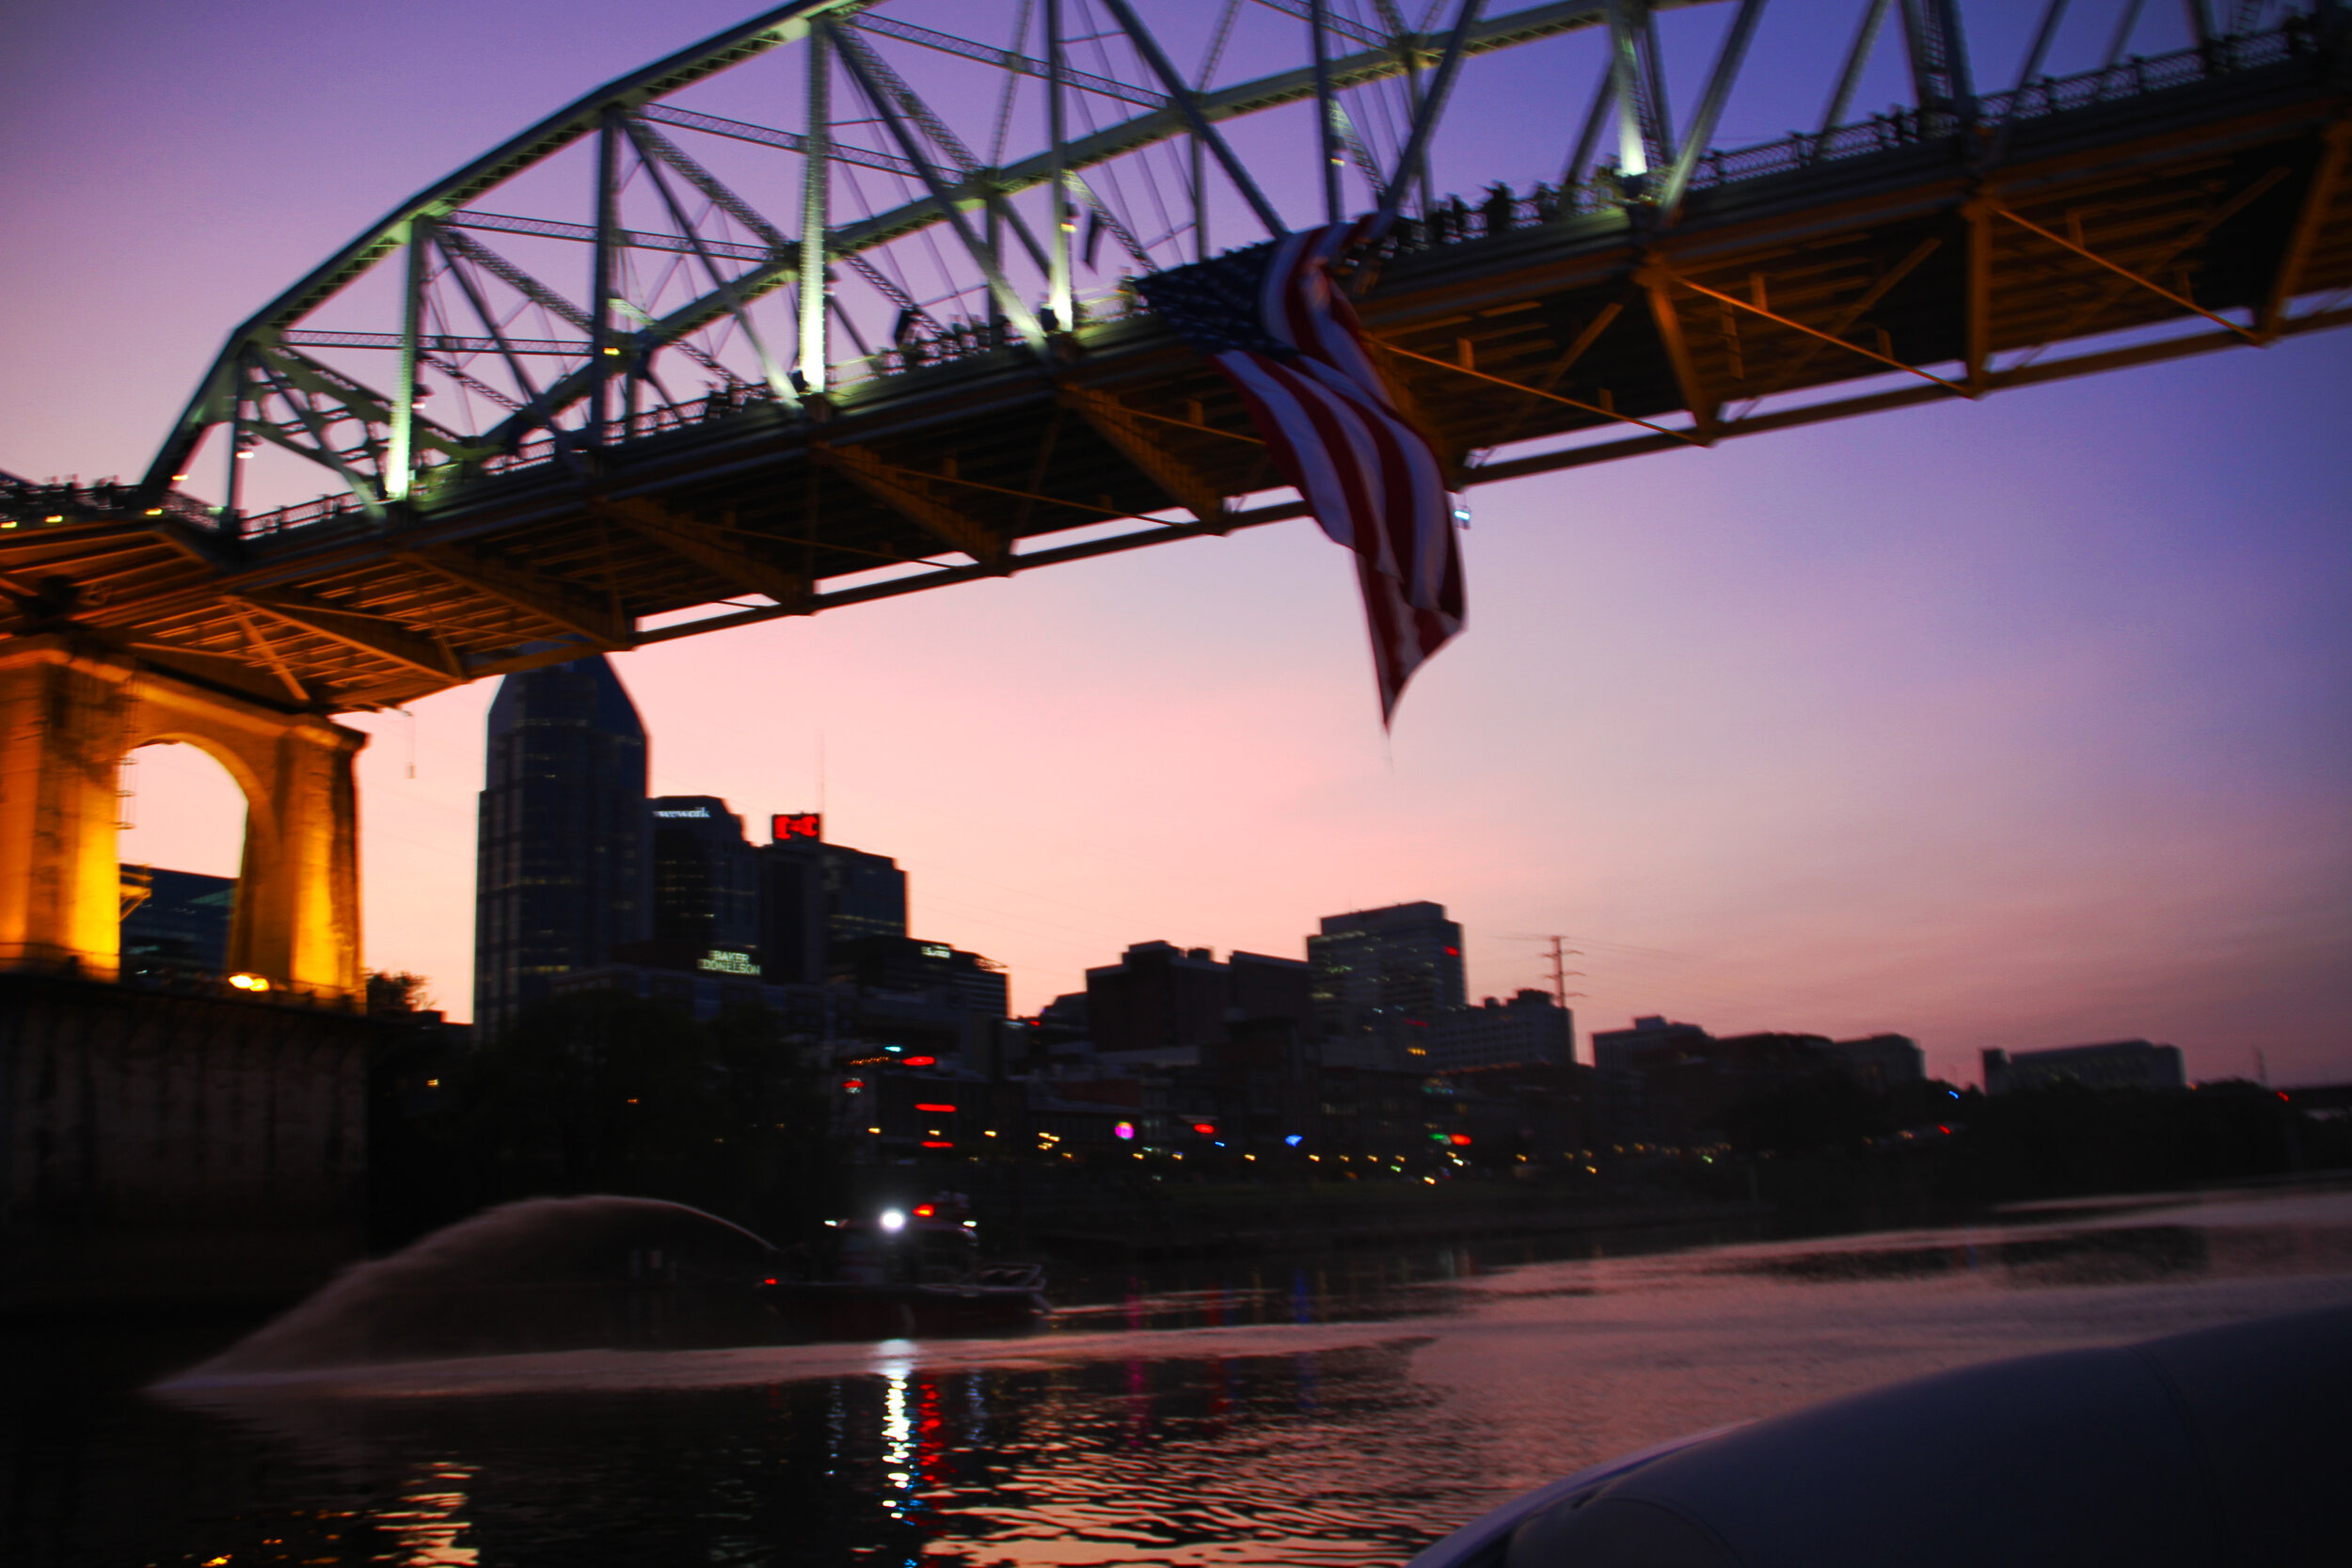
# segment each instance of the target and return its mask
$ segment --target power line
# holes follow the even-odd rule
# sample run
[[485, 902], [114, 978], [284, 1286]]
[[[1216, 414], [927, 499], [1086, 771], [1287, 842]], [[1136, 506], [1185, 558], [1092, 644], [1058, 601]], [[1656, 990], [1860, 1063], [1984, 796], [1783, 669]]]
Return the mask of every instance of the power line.
[[1584, 956], [1582, 950], [1565, 949], [1563, 944], [1568, 938], [1563, 934], [1522, 935], [1506, 935], [1502, 940], [1541, 942], [1549, 943], [1549, 970], [1555, 1004], [1565, 1012], [1569, 994], [1565, 988], [1565, 979], [1569, 976], [1585, 977], [1585, 972], [1565, 970], [1565, 956]]

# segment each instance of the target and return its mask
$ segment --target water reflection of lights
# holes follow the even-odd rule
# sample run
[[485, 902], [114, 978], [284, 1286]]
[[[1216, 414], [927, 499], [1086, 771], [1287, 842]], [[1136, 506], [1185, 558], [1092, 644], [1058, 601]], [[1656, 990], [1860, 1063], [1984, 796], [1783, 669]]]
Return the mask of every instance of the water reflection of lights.
[[368, 1515], [372, 1524], [407, 1554], [395, 1560], [405, 1568], [472, 1568], [478, 1561], [478, 1548], [456, 1544], [471, 1527], [463, 1514], [469, 1498], [459, 1485], [473, 1479], [475, 1467], [451, 1461], [427, 1467], [417, 1479], [418, 1490], [408, 1491], [399, 1499], [406, 1507], [377, 1509]]
[[882, 1340], [875, 1369], [884, 1379], [884, 1407], [882, 1426], [884, 1474], [897, 1495], [885, 1498], [891, 1518], [903, 1518], [915, 1500], [914, 1428], [908, 1399], [916, 1346], [908, 1339]]

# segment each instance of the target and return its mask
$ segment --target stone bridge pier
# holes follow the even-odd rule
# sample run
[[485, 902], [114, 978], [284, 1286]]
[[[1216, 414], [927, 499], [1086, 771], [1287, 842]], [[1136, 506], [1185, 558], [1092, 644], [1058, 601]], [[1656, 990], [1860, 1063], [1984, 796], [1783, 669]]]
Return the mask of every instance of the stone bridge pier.
[[10, 638], [0, 643], [0, 970], [115, 979], [119, 968], [119, 768], [131, 750], [158, 741], [195, 745], [222, 765], [239, 786], [246, 805], [245, 839], [228, 958], [230, 971], [264, 976], [273, 988], [338, 1004], [363, 998], [354, 760], [368, 736], [323, 717], [198, 684], [69, 631]]

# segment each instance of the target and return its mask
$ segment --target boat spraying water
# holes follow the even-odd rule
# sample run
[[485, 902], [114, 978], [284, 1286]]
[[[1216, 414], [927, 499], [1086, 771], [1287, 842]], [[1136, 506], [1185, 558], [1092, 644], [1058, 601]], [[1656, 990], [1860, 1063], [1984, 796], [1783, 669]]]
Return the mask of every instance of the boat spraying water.
[[437, 1231], [389, 1257], [350, 1267], [310, 1297], [184, 1377], [224, 1377], [338, 1366], [600, 1348], [676, 1349], [767, 1342], [780, 1338], [775, 1321], [751, 1296], [752, 1283], [765, 1276], [775, 1249], [752, 1232], [688, 1206], [655, 1199], [599, 1196], [532, 1199], [503, 1205]]
[[952, 1260], [930, 1248], [919, 1267], [876, 1268], [894, 1249], [857, 1254], [843, 1276], [806, 1268], [802, 1248], [786, 1254], [748, 1229], [683, 1204], [640, 1197], [596, 1196], [525, 1200], [501, 1206], [433, 1233], [389, 1257], [352, 1266], [308, 1299], [220, 1354], [170, 1381], [179, 1385], [347, 1367], [583, 1351], [692, 1351], [771, 1345], [813, 1339], [850, 1340], [1026, 1331], [1050, 1315], [1034, 1265], [979, 1265], [965, 1224], [932, 1224], [928, 1203], [915, 1222], [893, 1209], [876, 1222], [832, 1221], [846, 1233], [920, 1243], [937, 1229], [950, 1231], [961, 1249]]

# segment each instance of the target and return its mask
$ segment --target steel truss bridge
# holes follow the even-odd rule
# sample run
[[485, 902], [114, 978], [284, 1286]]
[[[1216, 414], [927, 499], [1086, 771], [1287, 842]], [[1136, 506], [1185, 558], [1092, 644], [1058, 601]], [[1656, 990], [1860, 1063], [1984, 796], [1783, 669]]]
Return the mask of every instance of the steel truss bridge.
[[[1939, 399], [1983, 393], [2342, 325], [2352, 272], [2345, 11], [2332, 0], [2042, 0], [2036, 6], [1879, 0], [1766, 8], [1760, 0], [1568, 0], [1504, 11], [1474, 0], [799, 0], [598, 89], [401, 205], [234, 332], [141, 482], [90, 486], [0, 480], [0, 577], [20, 635], [66, 631], [182, 679], [294, 713], [366, 709], [532, 665], [1300, 515], [1226, 384], [1134, 304], [1126, 279], [1293, 227], [1374, 211], [1390, 225], [1349, 279], [1403, 403], [1465, 486]], [[1720, 147], [1723, 126], [1804, 112], [1819, 128], [1756, 145]], [[2010, 37], [1996, 81], [1970, 35]], [[1437, 173], [1496, 182], [1455, 199]]]

